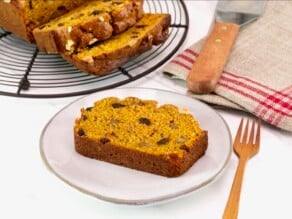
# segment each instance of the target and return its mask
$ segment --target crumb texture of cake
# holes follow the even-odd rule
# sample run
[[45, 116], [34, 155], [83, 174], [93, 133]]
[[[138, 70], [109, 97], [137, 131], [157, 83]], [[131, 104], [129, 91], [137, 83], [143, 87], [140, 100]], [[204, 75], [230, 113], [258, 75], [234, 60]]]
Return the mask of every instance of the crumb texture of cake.
[[34, 29], [33, 32], [34, 37], [39, 50], [49, 53], [68, 53], [77, 52], [83, 48], [105, 40], [109, 38], [113, 35], [119, 34], [135, 24], [143, 15], [143, 0], [101, 0], [97, 1], [90, 1], [69, 12]]
[[0, 26], [4, 27], [8, 31], [12, 32], [28, 42], [34, 43], [35, 41], [32, 33], [33, 29], [47, 22], [68, 12], [86, 2], [91, 0], [61, 0], [63, 1], [55, 0], [0, 0]]
[[171, 14], [155, 13], [157, 14], [145, 13], [139, 21], [133, 26], [120, 34], [113, 36], [109, 39], [102, 42], [98, 42], [89, 47], [87, 47], [76, 53], [63, 53], [62, 55], [64, 59], [78, 68], [85, 72], [97, 75], [106, 74], [119, 67], [131, 58], [148, 50], [152, 49], [153, 45], [158, 45], [166, 41], [168, 37], [171, 18]]
[[115, 97], [107, 97], [95, 102], [93, 106], [81, 109], [81, 115], [76, 119], [74, 127], [74, 134], [75, 150], [82, 155], [91, 158], [163, 176], [171, 177], [175, 177], [183, 174], [198, 160], [204, 155], [207, 149], [208, 141], [207, 131], [201, 129], [197, 120], [189, 113], [182, 112], [175, 105], [169, 104], [159, 105], [155, 100], [145, 100], [135, 97], [127, 97], [122, 99]]

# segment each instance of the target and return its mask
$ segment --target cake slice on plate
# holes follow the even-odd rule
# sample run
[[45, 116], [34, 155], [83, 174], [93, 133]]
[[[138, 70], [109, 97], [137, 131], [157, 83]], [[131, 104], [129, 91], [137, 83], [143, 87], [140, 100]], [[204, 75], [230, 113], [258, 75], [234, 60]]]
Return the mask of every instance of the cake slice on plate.
[[207, 131], [201, 129], [199, 123], [194, 116], [184, 110], [181, 110], [174, 105], [170, 104], [159, 105], [155, 100], [145, 100], [135, 97], [128, 97], [121, 99], [114, 97], [108, 97], [103, 99], [96, 101], [93, 106], [81, 109], [81, 115], [76, 119], [74, 129], [75, 148], [77, 152], [84, 156], [104, 161], [134, 169], [169, 177], [173, 177], [178, 176], [184, 173], [197, 161], [204, 155], [207, 149], [208, 141]]

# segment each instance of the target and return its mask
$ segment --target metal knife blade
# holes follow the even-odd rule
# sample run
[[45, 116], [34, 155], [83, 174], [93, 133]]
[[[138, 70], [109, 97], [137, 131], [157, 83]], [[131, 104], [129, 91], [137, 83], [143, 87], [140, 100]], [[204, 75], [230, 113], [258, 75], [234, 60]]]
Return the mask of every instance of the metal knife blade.
[[212, 29], [203, 46], [197, 59], [187, 77], [186, 82], [188, 89], [194, 93], [203, 94], [213, 92], [227, 61], [233, 45], [237, 37], [240, 28], [259, 18], [263, 14], [267, 0], [219, 0], [215, 12], [215, 22]]
[[238, 24], [241, 27], [257, 19], [263, 14], [266, 2], [267, 1], [259, 0], [223, 0], [218, 2], [216, 9], [215, 16], [216, 21], [218, 21], [232, 23]]

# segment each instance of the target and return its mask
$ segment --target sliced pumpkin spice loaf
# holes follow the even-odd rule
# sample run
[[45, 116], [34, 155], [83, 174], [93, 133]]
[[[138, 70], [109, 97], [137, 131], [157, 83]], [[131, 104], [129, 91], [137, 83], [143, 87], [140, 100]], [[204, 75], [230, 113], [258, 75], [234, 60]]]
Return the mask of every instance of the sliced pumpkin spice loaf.
[[90, 0], [33, 0], [0, 0], [0, 26], [4, 27], [7, 30], [27, 41], [32, 43], [36, 43], [33, 36], [33, 29], [49, 21], [66, 13]]
[[113, 36], [109, 39], [102, 42], [97, 42], [88, 47], [74, 53], [65, 53], [61, 54], [65, 60], [74, 65], [78, 68], [85, 72], [97, 75], [101, 75], [106, 74], [119, 67], [132, 57], [151, 49], [154, 45], [158, 45], [166, 41], [168, 37], [171, 18], [171, 14], [162, 14], [158, 13], [154, 14], [149, 13], [145, 13], [141, 19], [132, 27], [117, 35]]
[[118, 34], [124, 31], [135, 24], [143, 15], [143, 0], [100, 0], [88, 2], [73, 10], [33, 30], [33, 34], [37, 45], [40, 51], [43, 51], [49, 53], [70, 53], [78, 51], [83, 48], [91, 45], [97, 42], [103, 41], [109, 38], [113, 35]]
[[175, 105], [169, 104], [160, 105], [154, 100], [145, 100], [135, 97], [129, 97], [124, 98], [110, 97], [104, 98], [95, 102], [93, 106], [81, 109], [81, 115], [75, 120], [74, 131], [75, 150], [82, 155], [91, 158], [163, 176], [172, 177], [178, 176], [184, 173], [198, 160], [205, 154], [208, 144], [208, 138], [207, 131], [201, 129], [197, 120], [190, 114], [180, 110]]

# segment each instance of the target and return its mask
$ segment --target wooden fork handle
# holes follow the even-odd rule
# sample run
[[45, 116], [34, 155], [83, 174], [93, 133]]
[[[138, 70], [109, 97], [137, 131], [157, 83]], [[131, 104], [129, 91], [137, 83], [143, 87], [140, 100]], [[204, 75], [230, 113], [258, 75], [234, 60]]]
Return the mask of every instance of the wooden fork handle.
[[193, 64], [192, 68], [187, 77], [186, 82], [187, 88], [191, 91], [198, 94], [209, 93], [213, 91], [219, 79], [225, 65], [227, 61], [231, 50], [239, 31], [239, 27], [237, 24], [220, 22], [216, 22], [212, 31], [206, 40], [195, 63]]
[[239, 206], [242, 183], [244, 172], [247, 160], [249, 160], [246, 158], [240, 158], [239, 162], [234, 179], [230, 193], [227, 203], [222, 219], [237, 219]]

